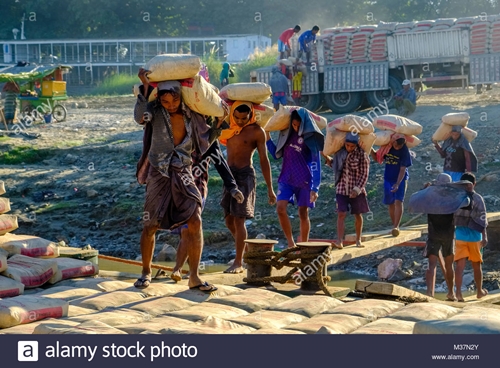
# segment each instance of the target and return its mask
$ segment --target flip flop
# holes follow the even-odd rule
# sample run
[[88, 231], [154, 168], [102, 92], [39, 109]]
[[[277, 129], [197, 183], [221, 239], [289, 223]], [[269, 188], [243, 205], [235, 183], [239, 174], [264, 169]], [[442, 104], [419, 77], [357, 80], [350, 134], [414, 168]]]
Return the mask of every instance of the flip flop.
[[139, 278], [138, 278], [136, 282], [134, 283], [134, 287], [138, 288], [139, 289], [143, 289], [149, 287], [151, 283], [151, 276], [143, 276]]
[[[203, 282], [203, 283], [193, 287], [188, 288], [191, 290], [197, 289], [199, 291], [209, 294], [219, 289], [213, 285], [212, 285], [207, 282]], [[211, 289], [205, 290], [201, 289], [201, 287], [208, 287]]]

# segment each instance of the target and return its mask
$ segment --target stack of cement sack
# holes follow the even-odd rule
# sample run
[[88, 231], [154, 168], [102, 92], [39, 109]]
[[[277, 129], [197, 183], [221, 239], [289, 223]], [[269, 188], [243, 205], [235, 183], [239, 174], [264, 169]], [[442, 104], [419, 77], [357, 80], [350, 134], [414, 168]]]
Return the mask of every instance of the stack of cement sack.
[[[149, 81], [155, 84], [164, 81], [178, 80], [181, 84], [181, 88], [182, 98], [185, 104], [192, 110], [203, 115], [219, 117], [224, 115], [223, 100], [219, 97], [217, 88], [206, 81], [203, 77], [198, 74], [202, 65], [200, 57], [193, 55], [164, 54], [153, 57], [143, 68], [151, 72], [148, 75]], [[150, 102], [157, 97], [157, 91], [155, 87], [149, 98]], [[134, 87], [134, 94], [137, 95], [139, 90], [139, 84]]]
[[435, 141], [443, 141], [450, 137], [451, 132], [453, 126], [462, 126], [462, 132], [461, 132], [468, 141], [471, 142], [477, 137], [477, 132], [467, 127], [470, 117], [467, 112], [460, 112], [458, 113], [451, 113], [447, 114], [442, 117], [442, 122], [431, 138]]
[[[292, 111], [296, 110], [301, 107], [295, 106], [286, 106], [280, 105], [278, 110], [271, 118], [265, 126], [265, 131], [269, 132], [274, 131], [280, 131], [286, 129], [290, 127], [291, 117]], [[326, 128], [327, 124], [326, 118], [320, 116], [308, 110], [310, 115], [320, 130]]]
[[491, 39], [489, 45], [489, 52], [492, 53], [499, 53], [500, 51], [500, 20], [498, 20], [491, 23], [491, 30], [490, 35]]
[[421, 143], [421, 140], [416, 136], [422, 133], [423, 129], [421, 125], [407, 118], [401, 116], [388, 114], [376, 117], [373, 122], [374, 127], [381, 131], [376, 132], [376, 139], [373, 145], [382, 146], [386, 145], [391, 142], [393, 134], [397, 133], [405, 135], [407, 148], [411, 148], [415, 147]]
[[[17, 217], [1, 214], [0, 218], [0, 268], [0, 298], [12, 297], [23, 294], [25, 288], [37, 288], [47, 283], [53, 284], [64, 279], [86, 276], [92, 276], [98, 273], [98, 267], [90, 262], [60, 257], [58, 245], [50, 241], [35, 236], [10, 234], [10, 232], [18, 228]], [[0, 205], [1, 213], [11, 210], [8, 200], [1, 198]], [[0, 181], [0, 195], [5, 193], [4, 183]]]
[[381, 62], [386, 61], [388, 56], [387, 53], [387, 30], [379, 30], [371, 34], [368, 52], [369, 62]]
[[367, 119], [363, 117], [352, 115], [347, 115], [336, 119], [328, 123], [323, 153], [327, 155], [331, 155], [336, 153], [344, 146], [347, 133], [350, 132], [354, 134], [359, 134], [360, 144], [367, 154], [370, 152], [375, 141], [376, 137], [373, 124]]
[[227, 85], [221, 89], [219, 95], [228, 105], [232, 105], [236, 101], [243, 101], [252, 103], [254, 108], [257, 122], [261, 127], [265, 127], [268, 122], [274, 114], [274, 109], [268, 106], [263, 104], [272, 94], [271, 88], [268, 84], [260, 82], [255, 82], [253, 83], [236, 83]]

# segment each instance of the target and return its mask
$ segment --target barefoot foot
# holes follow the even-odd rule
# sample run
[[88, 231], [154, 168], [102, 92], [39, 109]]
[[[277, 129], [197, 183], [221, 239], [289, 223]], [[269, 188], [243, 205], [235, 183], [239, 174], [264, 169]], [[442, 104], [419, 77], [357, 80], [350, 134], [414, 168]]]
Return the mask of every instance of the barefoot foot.
[[236, 265], [233, 264], [233, 265], [224, 271], [224, 273], [235, 274], [243, 273], [245, 269], [242, 266]]
[[487, 295], [488, 295], [488, 291], [485, 289], [481, 289], [477, 294], [477, 299], [479, 299]]

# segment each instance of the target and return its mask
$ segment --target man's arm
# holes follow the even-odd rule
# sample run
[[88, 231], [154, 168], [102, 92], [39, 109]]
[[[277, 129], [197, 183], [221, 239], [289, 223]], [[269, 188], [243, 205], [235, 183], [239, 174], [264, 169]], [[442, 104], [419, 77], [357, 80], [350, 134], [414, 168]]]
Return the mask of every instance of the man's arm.
[[377, 151], [376, 151], [372, 148], [370, 152], [370, 155], [375, 162], [377, 162]]
[[260, 164], [263, 176], [265, 181], [268, 188], [268, 194], [269, 204], [273, 205], [276, 201], [276, 196], [273, 189], [272, 184], [272, 177], [269, 159], [268, 158], [266, 146], [265, 132], [262, 128], [258, 127], [255, 131], [257, 147], [258, 155], [259, 153]]
[[368, 180], [369, 172], [369, 166], [370, 162], [368, 156], [364, 153], [363, 158], [363, 159], [360, 166], [360, 172], [359, 177], [353, 189], [356, 193], [356, 196], [360, 194], [362, 190], [366, 185]]
[[416, 104], [416, 93], [414, 89], [412, 88], [410, 91], [408, 98], [415, 106]]
[[276, 153], [276, 146], [272, 140], [269, 132], [266, 132], [266, 145], [267, 149], [271, 155], [272, 155], [273, 159], [277, 160]]
[[395, 185], [393, 185], [391, 192], [395, 192], [398, 190], [401, 183], [402, 182], [406, 172], [407, 167], [403, 166], [401, 166], [397, 181]]
[[141, 68], [138, 73], [138, 76], [142, 83], [139, 87], [139, 95], [137, 96], [137, 100], [136, 104], [134, 108], [134, 120], [139, 124], [143, 125], [149, 121], [144, 120], [144, 113], [147, 113], [148, 98], [150, 94], [153, 90], [153, 86], [150, 86], [149, 81], [146, 74], [148, 70]]
[[465, 164], [466, 170], [467, 172], [471, 172], [471, 166], [472, 168], [471, 161], [471, 156], [470, 152], [464, 149], [463, 151], [464, 151]]
[[442, 158], [445, 158], [446, 156], [446, 154], [439, 145], [437, 141], [433, 141], [435, 149], [436, 149]]

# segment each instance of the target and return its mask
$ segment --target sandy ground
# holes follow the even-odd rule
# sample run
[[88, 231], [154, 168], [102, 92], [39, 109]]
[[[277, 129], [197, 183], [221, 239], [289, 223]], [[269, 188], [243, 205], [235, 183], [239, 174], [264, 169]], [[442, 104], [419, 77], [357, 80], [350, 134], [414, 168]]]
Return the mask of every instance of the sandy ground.
[[[27, 134], [40, 136], [35, 138], [20, 134], [0, 138], [0, 152], [5, 153], [16, 147], [30, 147], [39, 151], [48, 150], [48, 158], [33, 164], [0, 165], [0, 180], [4, 180], [7, 192], [4, 196], [11, 199], [12, 213], [19, 216], [19, 229], [14, 233], [35, 235], [55, 241], [64, 241], [73, 246], [91, 245], [102, 253], [134, 259], [140, 254], [139, 245], [144, 188], [135, 181], [135, 165], [141, 153], [142, 143], [142, 128], [133, 121], [132, 113], [135, 100], [133, 96], [104, 98], [88, 97], [72, 98], [65, 103], [68, 109], [68, 119], [61, 123], [39, 123], [23, 129]], [[450, 112], [467, 111], [471, 116], [469, 127], [480, 132], [473, 144], [480, 163], [478, 177], [500, 170], [499, 140], [500, 134], [499, 117], [500, 90], [495, 88], [482, 95], [471, 93], [464, 95], [424, 96], [419, 99], [417, 111], [410, 117], [425, 127], [419, 138], [424, 142], [414, 150], [417, 156], [411, 169], [408, 194], [419, 190], [424, 182], [435, 178], [443, 161], [432, 146], [431, 135], [439, 125], [441, 116]], [[226, 263], [233, 255], [233, 246], [230, 235], [224, 224], [219, 202], [220, 182], [215, 181], [208, 198], [204, 219], [205, 245], [204, 258]], [[331, 170], [325, 167], [318, 205], [311, 213], [311, 237], [334, 239], [336, 230], [334, 225], [335, 215]], [[413, 268], [413, 279], [423, 276], [422, 267], [414, 266], [422, 263], [421, 250], [406, 249], [402, 250], [390, 250], [346, 264], [342, 267], [351, 270], [376, 272], [376, 267], [385, 257], [394, 256], [404, 259], [406, 269]], [[373, 222], [365, 220], [365, 232], [389, 227], [387, 211], [380, 201], [383, 166], [372, 162], [368, 189]], [[249, 238], [261, 233], [271, 238], [278, 238], [281, 245], [285, 243], [273, 208], [259, 203], [257, 210], [262, 217], [249, 222]], [[500, 211], [499, 176], [491, 175], [477, 186], [477, 191], [485, 197], [488, 211]], [[500, 271], [500, 266], [496, 252], [486, 250], [484, 269], [489, 272]], [[176, 247], [177, 237], [161, 231], [158, 235], [157, 252], [168, 242]], [[327, 110], [321, 113], [330, 120], [337, 117]], [[272, 162], [274, 172], [279, 172], [279, 163]], [[297, 223], [296, 208], [289, 211]], [[405, 221], [413, 216], [405, 215]]]

